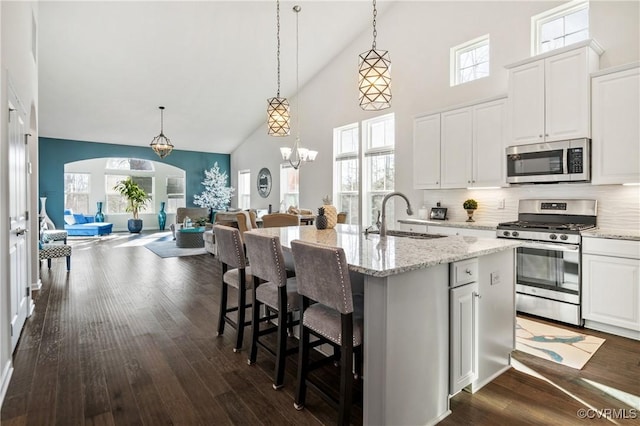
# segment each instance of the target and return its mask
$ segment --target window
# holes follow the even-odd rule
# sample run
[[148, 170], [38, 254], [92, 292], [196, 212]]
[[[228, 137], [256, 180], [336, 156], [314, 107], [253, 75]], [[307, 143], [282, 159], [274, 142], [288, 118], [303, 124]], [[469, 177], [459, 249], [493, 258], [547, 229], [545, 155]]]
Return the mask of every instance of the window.
[[166, 188], [167, 200], [166, 213], [176, 213], [178, 207], [186, 207], [185, 198], [185, 192], [184, 177], [178, 176], [168, 176], [166, 179]]
[[287, 162], [286, 164], [281, 164], [280, 169], [280, 192], [281, 204], [280, 208], [283, 212], [290, 206], [299, 206], [299, 171], [290, 166]]
[[567, 3], [555, 8], [534, 16], [531, 18], [532, 44], [532, 55], [538, 54], [566, 46], [588, 38], [589, 36], [589, 5], [588, 1], [581, 0]]
[[[105, 187], [106, 199], [106, 213], [111, 214], [126, 213], [127, 201], [122, 195], [113, 189], [115, 185], [122, 180], [126, 179], [128, 175], [105, 174], [105, 179], [106, 189]], [[154, 180], [153, 176], [132, 176], [133, 181], [137, 183], [151, 198], [143, 208], [139, 209], [139, 213], [154, 213], [153, 192], [153, 186]]]
[[[383, 197], [394, 190], [395, 164], [394, 158], [395, 136], [394, 115], [385, 115], [363, 122], [363, 137], [366, 148], [364, 153], [363, 190], [365, 194], [363, 201], [363, 210], [365, 214], [363, 224], [367, 226], [376, 222], [377, 218], [377, 212], [381, 210]], [[394, 223], [394, 211], [393, 200], [389, 200], [386, 211], [388, 224]]]
[[489, 76], [490, 72], [489, 63], [490, 56], [489, 41], [489, 34], [456, 46], [450, 49], [450, 66], [451, 72], [450, 81], [450, 85], [453, 86], [472, 81], [481, 78]]
[[119, 170], [142, 171], [155, 171], [154, 166], [152, 161], [142, 159], [124, 158], [108, 158], [106, 164], [106, 169], [111, 170]]
[[250, 170], [242, 170], [238, 172], [238, 208], [245, 210], [250, 208], [250, 197], [251, 177]]
[[349, 125], [334, 129], [334, 151], [335, 155], [334, 172], [334, 198], [333, 203], [337, 207], [338, 211], [347, 213], [347, 223], [352, 224], [359, 224], [359, 212], [359, 130], [358, 123], [354, 123]]
[[[334, 203], [340, 211], [347, 211], [347, 223], [367, 226], [376, 222], [378, 210], [381, 210], [381, 203], [385, 195], [394, 190], [395, 164], [394, 158], [395, 136], [395, 121], [393, 113], [362, 122], [362, 138], [360, 138], [359, 125], [356, 123], [334, 129]], [[394, 214], [392, 200], [387, 205], [388, 223], [392, 223]]]
[[64, 191], [65, 201], [64, 208], [73, 210], [76, 213], [89, 213], [89, 196], [91, 191], [90, 182], [90, 174], [80, 173], [64, 173]]

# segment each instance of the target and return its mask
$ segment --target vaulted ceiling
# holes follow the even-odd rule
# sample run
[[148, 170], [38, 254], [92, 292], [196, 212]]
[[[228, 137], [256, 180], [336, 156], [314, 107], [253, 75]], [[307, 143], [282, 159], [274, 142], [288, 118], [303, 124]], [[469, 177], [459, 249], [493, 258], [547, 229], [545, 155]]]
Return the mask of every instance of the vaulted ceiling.
[[[178, 149], [212, 152], [229, 153], [260, 126], [266, 128], [266, 99], [276, 95], [276, 0], [270, 1], [72, 1], [68, 2], [46, 1], [39, 4], [38, 33], [39, 102], [39, 135], [46, 137], [145, 146], [160, 132], [160, 105], [165, 106], [164, 132]], [[295, 13], [291, 10], [295, 4], [300, 4], [300, 86], [320, 71], [358, 35], [371, 30], [372, 8], [370, 1], [303, 1], [281, 3], [281, 95], [291, 97], [295, 91]], [[353, 69], [344, 70], [356, 74], [357, 57]]]

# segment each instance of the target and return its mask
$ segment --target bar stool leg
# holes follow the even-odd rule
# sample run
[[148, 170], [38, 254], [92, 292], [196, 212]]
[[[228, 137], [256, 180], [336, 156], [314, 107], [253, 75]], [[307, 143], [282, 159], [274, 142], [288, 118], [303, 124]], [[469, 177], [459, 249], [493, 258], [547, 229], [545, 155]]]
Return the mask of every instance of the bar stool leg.
[[67, 271], [70, 271], [70, 262], [71, 260], [69, 255], [68, 257], [67, 255], [66, 260]]
[[300, 329], [299, 354], [297, 382], [294, 406], [297, 410], [303, 410], [306, 400], [306, 394], [309, 356], [309, 351], [310, 333], [307, 328], [303, 326], [303, 320], [304, 310], [309, 307], [309, 302], [307, 298], [301, 295], [302, 300], [300, 314]]
[[244, 334], [245, 320], [246, 308], [246, 286], [245, 282], [246, 276], [244, 270], [240, 270], [240, 281], [238, 291], [238, 309], [237, 332], [236, 345], [233, 351], [237, 353], [242, 349], [243, 340]]
[[[220, 305], [218, 322], [217, 335], [219, 336], [223, 335], [225, 326], [225, 316], [227, 312], [227, 306], [228, 290], [227, 285], [222, 281], [221, 292]], [[223, 275], [226, 268], [223, 267]]]
[[261, 303], [257, 300], [255, 291], [257, 279], [254, 283], [254, 289], [252, 292], [253, 296], [252, 309], [252, 324], [251, 343], [250, 354], [248, 358], [248, 364], [251, 365], [256, 362], [258, 345], [260, 323], [259, 319], [260, 315], [260, 309]]
[[352, 399], [353, 374], [352, 370], [353, 364], [353, 321], [352, 314], [342, 315], [342, 319], [341, 363], [340, 394], [339, 417], [339, 425], [350, 425], [350, 418]]
[[[287, 320], [288, 316], [286, 312], [286, 302], [281, 300], [280, 306], [281, 308], [278, 313], [278, 331], [276, 357], [276, 368], [273, 388], [277, 390], [283, 387], [286, 355], [287, 333]], [[280, 288], [279, 292], [282, 299], [282, 293], [286, 299], [286, 287], [284, 288]]]

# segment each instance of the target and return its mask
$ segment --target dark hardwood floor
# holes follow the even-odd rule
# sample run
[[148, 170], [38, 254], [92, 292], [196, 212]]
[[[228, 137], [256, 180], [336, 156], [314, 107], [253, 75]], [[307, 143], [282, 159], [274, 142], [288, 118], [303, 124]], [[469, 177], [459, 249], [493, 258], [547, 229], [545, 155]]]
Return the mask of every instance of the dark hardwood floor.
[[[55, 259], [51, 271], [41, 264], [43, 288], [35, 294], [36, 308], [26, 325], [14, 356], [14, 372], [1, 412], [1, 425], [170, 424], [249, 424], [306, 425], [335, 423], [337, 412], [310, 389], [305, 411], [293, 409], [296, 357], [288, 358], [284, 390], [272, 390], [273, 357], [259, 350], [257, 365], [247, 366], [247, 352], [232, 353], [234, 330], [228, 327], [224, 337], [215, 337], [219, 295], [220, 268], [216, 259], [209, 255], [162, 259], [142, 246], [143, 235], [116, 234], [109, 238], [73, 241], [72, 271], [67, 275], [63, 259]], [[545, 424], [565, 424], [580, 423], [576, 413], [579, 408], [632, 408], [593, 385], [597, 383], [638, 397], [640, 393], [640, 342], [589, 331], [608, 340], [581, 371], [553, 364], [522, 353], [516, 353], [515, 358], [556, 385], [512, 368], [476, 394], [460, 393], [451, 400], [453, 413], [441, 423], [446, 425]], [[329, 385], [336, 383], [338, 368], [329, 367], [317, 377]], [[362, 424], [362, 409], [355, 407], [352, 418], [354, 424]], [[598, 424], [606, 421], [595, 419], [588, 424]]]

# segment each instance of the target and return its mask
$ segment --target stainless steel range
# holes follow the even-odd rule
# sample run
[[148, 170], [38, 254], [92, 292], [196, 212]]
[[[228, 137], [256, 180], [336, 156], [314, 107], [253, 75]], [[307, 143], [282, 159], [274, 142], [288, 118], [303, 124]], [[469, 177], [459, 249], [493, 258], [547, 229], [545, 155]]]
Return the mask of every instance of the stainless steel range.
[[517, 249], [516, 260], [516, 307], [518, 311], [577, 325], [582, 325], [581, 308], [581, 236], [579, 232], [596, 227], [597, 201], [580, 199], [554, 200], [525, 199], [519, 202], [518, 221], [501, 223], [497, 226], [497, 237], [524, 240], [525, 244]]

